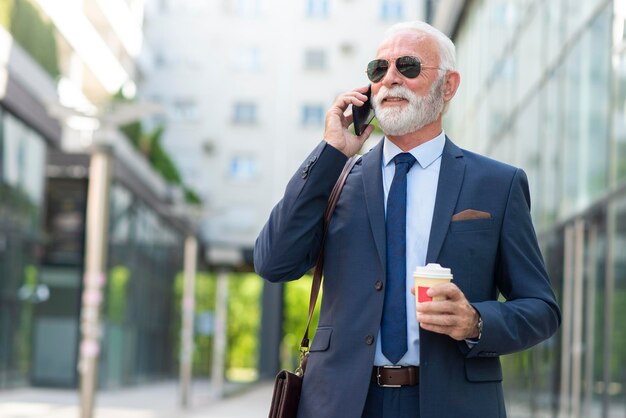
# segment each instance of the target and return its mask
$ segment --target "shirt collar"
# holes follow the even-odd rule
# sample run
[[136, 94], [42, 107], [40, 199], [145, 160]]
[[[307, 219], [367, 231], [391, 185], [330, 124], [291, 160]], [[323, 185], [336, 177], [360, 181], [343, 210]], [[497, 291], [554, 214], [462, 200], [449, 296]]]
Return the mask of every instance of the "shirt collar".
[[[418, 163], [423, 169], [426, 168], [435, 161], [442, 155], [446, 137], [443, 129], [440, 134], [434, 138], [408, 151], [415, 157]], [[383, 166], [387, 166], [393, 159], [397, 155], [403, 152], [398, 146], [385, 137], [383, 147]]]

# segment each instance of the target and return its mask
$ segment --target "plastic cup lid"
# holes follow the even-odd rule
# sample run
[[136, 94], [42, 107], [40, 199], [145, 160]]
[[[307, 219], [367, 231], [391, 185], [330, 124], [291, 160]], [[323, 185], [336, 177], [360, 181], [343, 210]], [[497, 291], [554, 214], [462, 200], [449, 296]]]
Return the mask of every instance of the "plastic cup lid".
[[425, 276], [430, 278], [434, 278], [449, 279], [452, 277], [451, 269], [443, 267], [436, 263], [430, 263], [425, 266], [417, 266], [414, 272], [414, 276]]

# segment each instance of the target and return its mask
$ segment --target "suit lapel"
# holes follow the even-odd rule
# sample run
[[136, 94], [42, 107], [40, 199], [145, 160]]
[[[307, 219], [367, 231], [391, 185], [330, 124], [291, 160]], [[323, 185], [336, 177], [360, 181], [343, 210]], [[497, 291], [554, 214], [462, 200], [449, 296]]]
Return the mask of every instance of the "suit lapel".
[[386, 236], [385, 223], [384, 200], [381, 163], [382, 159], [383, 139], [371, 150], [362, 157], [362, 176], [364, 185], [365, 199], [372, 232], [374, 237], [375, 244], [383, 267], [386, 266]]
[[436, 262], [448, 230], [451, 219], [458, 199], [464, 176], [465, 164], [462, 151], [446, 137], [446, 143], [443, 151], [434, 210], [426, 260], [427, 264]]

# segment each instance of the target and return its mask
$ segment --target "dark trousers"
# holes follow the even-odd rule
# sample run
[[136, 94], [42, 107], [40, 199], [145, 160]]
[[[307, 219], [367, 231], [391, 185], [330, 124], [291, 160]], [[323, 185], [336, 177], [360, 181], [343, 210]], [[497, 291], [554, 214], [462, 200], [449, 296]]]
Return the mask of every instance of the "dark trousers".
[[368, 393], [366, 400], [362, 418], [420, 418], [419, 403], [419, 385], [413, 386], [406, 386], [398, 388], [387, 388], [379, 387], [375, 382], [370, 382]]

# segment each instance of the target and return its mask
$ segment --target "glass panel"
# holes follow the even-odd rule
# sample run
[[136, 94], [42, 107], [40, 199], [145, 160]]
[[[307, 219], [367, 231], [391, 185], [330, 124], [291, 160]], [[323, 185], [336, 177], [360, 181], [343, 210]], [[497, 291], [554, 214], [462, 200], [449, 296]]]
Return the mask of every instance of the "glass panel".
[[549, 65], [556, 60], [563, 47], [564, 27], [565, 24], [562, 11], [563, 5], [563, 0], [553, 0], [541, 2], [543, 18], [543, 27], [544, 35], [542, 38], [542, 42], [545, 47], [545, 63]]
[[512, 161], [513, 164], [524, 169], [528, 177], [533, 211], [533, 217], [536, 218], [536, 214], [537, 208], [541, 207], [541, 193], [540, 186], [543, 180], [539, 176], [539, 156], [543, 150], [539, 141], [539, 120], [538, 97], [535, 95], [526, 105], [519, 116], [516, 125], [515, 133], [516, 138], [515, 149], [515, 155]]
[[621, 31], [616, 30], [617, 34], [615, 41], [615, 51], [623, 51], [619, 54], [616, 54], [614, 61], [615, 93], [615, 106], [613, 110], [613, 133], [615, 137], [615, 141], [614, 150], [616, 163], [615, 172], [615, 176], [618, 182], [626, 180], [626, 41], [622, 40], [622, 37], [626, 37], [626, 8], [624, 6], [623, 15], [616, 13], [615, 20], [615, 24], [616, 28], [621, 28]]
[[612, 331], [610, 339], [610, 356], [608, 365], [608, 381], [601, 388], [609, 402], [609, 417], [626, 417], [626, 323], [623, 319], [626, 315], [626, 197], [622, 197], [615, 205], [616, 218], [612, 254], [614, 259], [613, 263], [614, 285], [612, 291], [613, 302], [610, 311], [612, 326]]
[[561, 154], [563, 137], [560, 133], [561, 127], [560, 115], [562, 107], [562, 101], [560, 97], [560, 77], [556, 75], [549, 79], [541, 94], [541, 117], [539, 137], [541, 152], [539, 152], [540, 166], [538, 176], [541, 180], [541, 199], [533, 204], [537, 230], [543, 230], [557, 220], [558, 203], [561, 195], [560, 175]]
[[584, 307], [585, 317], [583, 342], [582, 347], [583, 367], [581, 399], [581, 416], [592, 418], [598, 418], [602, 416], [602, 400], [598, 388], [602, 386], [603, 379], [604, 321], [604, 308], [606, 280], [606, 243], [607, 237], [606, 230], [606, 213], [598, 213], [598, 216], [591, 220], [587, 229], [584, 298]]
[[564, 149], [563, 181], [565, 194], [562, 209], [564, 215], [587, 207], [594, 197], [601, 195], [606, 189], [607, 182], [608, 126], [608, 118], [610, 99], [609, 81], [610, 49], [610, 18], [608, 13], [604, 13], [595, 20], [568, 57], [566, 62], [564, 135], [566, 141]]
[[530, 90], [536, 88], [539, 79], [545, 68], [545, 62], [542, 56], [543, 49], [537, 46], [541, 45], [541, 17], [539, 13], [542, 9], [538, 7], [531, 7], [526, 14], [527, 21], [524, 24], [524, 28], [518, 38], [518, 44], [516, 48], [517, 62], [520, 63], [519, 72], [517, 100], [523, 99], [521, 98], [530, 92], [532, 94]]
[[0, 388], [26, 384], [30, 373], [33, 354], [31, 343], [34, 311], [36, 304], [46, 300], [49, 295], [48, 289], [40, 283], [39, 256], [41, 252], [41, 207], [43, 199], [43, 192], [46, 145], [41, 138], [19, 120], [6, 112], [0, 112], [0, 295]]
[[[532, 349], [533, 353], [532, 357], [533, 363], [531, 370], [531, 387], [532, 393], [530, 411], [532, 417], [549, 417], [556, 416], [556, 409], [558, 405], [558, 401], [560, 370], [561, 334], [560, 330], [551, 338]], [[541, 237], [544, 244], [542, 249], [546, 263], [546, 268], [559, 302], [562, 307], [563, 295], [563, 279], [564, 253], [563, 230], [559, 229], [553, 232], [548, 236]]]
[[153, 380], [166, 375], [172, 369], [175, 358], [173, 345], [178, 338], [173, 337], [174, 327], [172, 316], [175, 279], [182, 266], [182, 237], [168, 226], [156, 213], [120, 184], [113, 183], [111, 197], [110, 236], [115, 238], [109, 242], [109, 266], [104, 313], [106, 334], [101, 365], [100, 383], [107, 387]]

